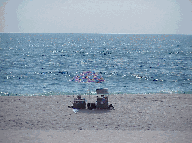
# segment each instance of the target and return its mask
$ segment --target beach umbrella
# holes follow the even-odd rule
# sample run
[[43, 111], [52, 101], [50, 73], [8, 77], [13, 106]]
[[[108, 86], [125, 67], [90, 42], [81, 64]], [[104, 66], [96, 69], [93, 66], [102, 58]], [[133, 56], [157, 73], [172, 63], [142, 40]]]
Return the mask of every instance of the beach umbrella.
[[[100, 75], [97, 73], [93, 71], [87, 71], [83, 72], [79, 74], [72, 78], [74, 79], [70, 80], [73, 81], [83, 83], [100, 83], [104, 82], [104, 78]], [[89, 97], [90, 95], [90, 88], [89, 90]]]

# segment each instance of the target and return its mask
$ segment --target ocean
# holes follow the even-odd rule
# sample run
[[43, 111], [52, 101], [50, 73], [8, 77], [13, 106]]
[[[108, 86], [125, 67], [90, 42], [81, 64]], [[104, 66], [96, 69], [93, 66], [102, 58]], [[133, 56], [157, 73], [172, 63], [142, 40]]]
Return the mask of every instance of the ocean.
[[[126, 93], [131, 94], [173, 93], [177, 93], [192, 94], [192, 35], [174, 35], [152, 34], [97, 34], [75, 33], [9, 33], [0, 33], [0, 96], [18, 96], [22, 95], [26, 96], [45, 95], [66, 95], [89, 94], [96, 94], [95, 92], [97, 88], [108, 88], [110, 94], [122, 94]], [[83, 71], [94, 71], [103, 77], [105, 81], [101, 83], [80, 83], [71, 81], [72, 78]]]

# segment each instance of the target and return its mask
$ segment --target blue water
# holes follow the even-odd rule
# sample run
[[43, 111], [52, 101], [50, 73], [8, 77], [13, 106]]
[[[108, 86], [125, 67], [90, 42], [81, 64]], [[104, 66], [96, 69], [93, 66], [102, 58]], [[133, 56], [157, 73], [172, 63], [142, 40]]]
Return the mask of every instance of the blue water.
[[[154, 93], [192, 93], [192, 35], [149, 35], [113, 34], [41, 34], [7, 33], [0, 33], [0, 95], [35, 95], [80, 94], [86, 94], [90, 91], [93, 95], [96, 88], [108, 88], [110, 93], [139, 93], [143, 94]], [[94, 71], [102, 75], [105, 80], [103, 83], [78, 83], [70, 81], [74, 76], [84, 71]]]

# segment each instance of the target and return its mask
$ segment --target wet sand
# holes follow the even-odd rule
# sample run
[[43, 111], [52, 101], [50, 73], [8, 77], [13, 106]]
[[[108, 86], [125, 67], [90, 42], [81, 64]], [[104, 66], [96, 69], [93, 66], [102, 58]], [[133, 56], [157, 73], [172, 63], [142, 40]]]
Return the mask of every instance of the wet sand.
[[[125, 95], [119, 94], [118, 95], [109, 95], [109, 103], [113, 104], [115, 110], [80, 110], [76, 115], [68, 105], [71, 105], [70, 101], [73, 101], [73, 97], [64, 95], [62, 96], [33, 96], [29, 97], [21, 96], [0, 96], [0, 142], [69, 142], [73, 142], [77, 141], [82, 142], [139, 142], [190, 142], [192, 139], [192, 94], [148, 94], [144, 95], [130, 94]], [[96, 96], [92, 96], [91, 99], [96, 101]], [[81, 96], [86, 98], [89, 102], [89, 96]]]

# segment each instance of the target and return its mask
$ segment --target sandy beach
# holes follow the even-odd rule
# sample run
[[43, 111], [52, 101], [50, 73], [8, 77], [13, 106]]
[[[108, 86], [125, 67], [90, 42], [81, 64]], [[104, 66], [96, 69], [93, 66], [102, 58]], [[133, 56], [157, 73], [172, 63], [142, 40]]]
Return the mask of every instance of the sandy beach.
[[[91, 142], [167, 142], [190, 142], [192, 139], [192, 94], [146, 94], [142, 95], [134, 94], [118, 94], [116, 95], [109, 95], [109, 104], [113, 104], [115, 110], [87, 110], [83, 109], [75, 114], [72, 109], [67, 107], [69, 106], [73, 100], [73, 96], [60, 95], [56, 96], [0, 96], [0, 142], [4, 143], [7, 142]], [[96, 100], [96, 96], [94, 94], [90, 100]], [[85, 98], [89, 101], [89, 96], [81, 96]]]

